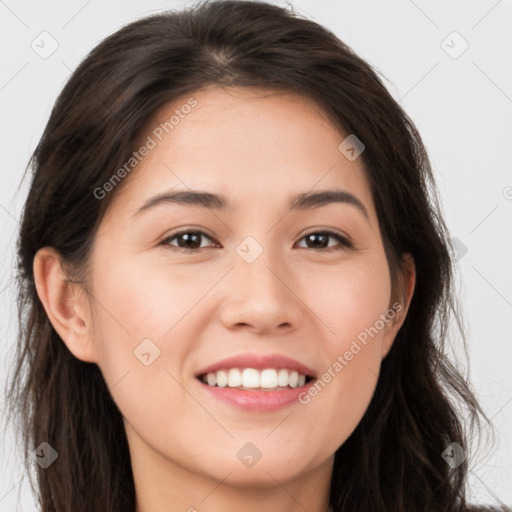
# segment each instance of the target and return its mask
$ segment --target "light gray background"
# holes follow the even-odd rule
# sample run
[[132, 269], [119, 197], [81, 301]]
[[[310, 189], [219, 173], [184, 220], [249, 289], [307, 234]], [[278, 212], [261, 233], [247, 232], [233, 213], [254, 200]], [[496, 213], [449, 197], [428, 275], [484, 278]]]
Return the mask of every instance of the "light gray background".
[[[475, 389], [497, 432], [497, 448], [482, 452], [470, 471], [471, 497], [477, 503], [512, 502], [512, 378], [510, 368], [512, 360], [512, 275], [509, 268], [512, 261], [512, 0], [453, 1], [399, 0], [385, 1], [371, 0], [294, 0], [293, 7], [329, 28], [386, 77], [386, 85], [416, 123], [429, 151], [435, 171], [447, 225], [459, 248], [459, 292], [469, 336], [471, 377]], [[15, 289], [11, 278], [17, 227], [28, 183], [18, 189], [23, 171], [44, 127], [53, 104], [69, 74], [95, 45], [121, 26], [144, 15], [184, 5], [191, 2], [161, 1], [40, 1], [0, 0], [0, 107], [1, 111], [0, 136], [0, 337], [3, 348], [0, 381], [4, 384], [16, 332]], [[0, 441], [0, 511], [36, 511], [36, 508], [9, 430]], [[39, 35], [46, 30], [59, 46], [49, 58], [42, 58], [30, 45], [51, 50], [50, 36]], [[454, 339], [456, 355], [463, 363], [463, 355]]]

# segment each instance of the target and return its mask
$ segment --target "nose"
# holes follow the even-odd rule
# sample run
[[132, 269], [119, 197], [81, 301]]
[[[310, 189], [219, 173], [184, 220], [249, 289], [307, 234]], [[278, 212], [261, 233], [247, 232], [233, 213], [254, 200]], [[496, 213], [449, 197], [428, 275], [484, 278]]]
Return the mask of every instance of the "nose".
[[244, 327], [258, 333], [269, 334], [294, 330], [300, 327], [306, 307], [301, 297], [298, 283], [294, 281], [293, 274], [283, 261], [276, 257], [271, 259], [269, 251], [264, 251], [253, 263], [248, 263], [238, 256], [234, 257], [234, 267], [223, 284], [223, 292], [225, 297], [221, 312], [221, 320], [227, 329], [239, 329]]

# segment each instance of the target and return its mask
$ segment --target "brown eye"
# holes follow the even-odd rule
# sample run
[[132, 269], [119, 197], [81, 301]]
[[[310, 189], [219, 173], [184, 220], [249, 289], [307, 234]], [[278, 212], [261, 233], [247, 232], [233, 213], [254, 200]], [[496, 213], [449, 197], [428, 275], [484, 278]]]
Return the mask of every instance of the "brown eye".
[[[204, 232], [197, 230], [189, 230], [176, 233], [168, 237], [161, 241], [160, 245], [169, 246], [178, 249], [182, 249], [189, 252], [198, 251], [206, 247], [200, 245], [204, 238], [214, 242], [214, 240]], [[306, 240], [307, 248], [317, 250], [332, 248], [335, 250], [342, 248], [352, 248], [353, 244], [346, 238], [335, 232], [329, 231], [319, 231], [317, 232], [312, 232], [304, 236], [301, 240]], [[329, 245], [329, 239], [334, 239], [338, 241], [337, 246]], [[177, 243], [172, 242], [177, 241]]]
[[[208, 235], [201, 231], [193, 231], [189, 230], [176, 233], [166, 239], [162, 240], [161, 245], [165, 245], [174, 246], [180, 249], [190, 250], [192, 251], [202, 249], [201, 244], [202, 238], [206, 238], [212, 240]], [[170, 243], [174, 240], [178, 241], [177, 245]]]
[[321, 231], [319, 232], [312, 232], [304, 236], [301, 240], [306, 240], [308, 247], [306, 248], [317, 249], [325, 249], [333, 246], [329, 246], [329, 238], [335, 238], [343, 248], [352, 248], [353, 244], [349, 240], [334, 232], [330, 231]]

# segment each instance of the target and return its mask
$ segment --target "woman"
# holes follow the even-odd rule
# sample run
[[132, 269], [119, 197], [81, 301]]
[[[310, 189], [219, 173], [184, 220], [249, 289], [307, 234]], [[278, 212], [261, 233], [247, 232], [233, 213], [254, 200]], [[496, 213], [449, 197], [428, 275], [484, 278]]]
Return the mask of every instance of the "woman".
[[12, 408], [18, 408], [24, 427], [27, 464], [36, 462], [41, 511], [254, 511], [470, 511], [465, 499], [468, 447], [484, 415], [465, 380], [442, 354], [454, 301], [448, 233], [438, 209], [428, 158], [416, 129], [368, 65], [324, 27], [265, 2], [208, 2], [189, 10], [155, 15], [124, 27], [97, 46], [73, 74], [58, 99], [31, 161], [34, 173], [19, 235], [19, 261], [21, 340], [11, 390]]

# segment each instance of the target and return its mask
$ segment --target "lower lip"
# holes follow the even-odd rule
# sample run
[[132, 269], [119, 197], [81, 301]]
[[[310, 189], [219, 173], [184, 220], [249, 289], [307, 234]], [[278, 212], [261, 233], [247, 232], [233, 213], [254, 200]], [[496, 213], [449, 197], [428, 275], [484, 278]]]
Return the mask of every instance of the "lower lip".
[[210, 386], [196, 379], [199, 384], [216, 398], [224, 402], [248, 411], [269, 412], [277, 410], [294, 403], [299, 403], [298, 396], [302, 393], [307, 392], [308, 388], [315, 383], [314, 379], [303, 386], [276, 391], [248, 391], [234, 388]]
[[296, 388], [283, 389], [278, 391], [247, 391], [242, 389], [230, 388], [226, 387], [222, 388], [215, 386], [210, 386], [196, 379], [202, 387], [216, 398], [224, 402], [248, 411], [266, 412], [275, 411], [294, 403], [299, 403], [299, 395], [307, 391], [310, 386], [314, 384], [314, 379], [303, 386]]

